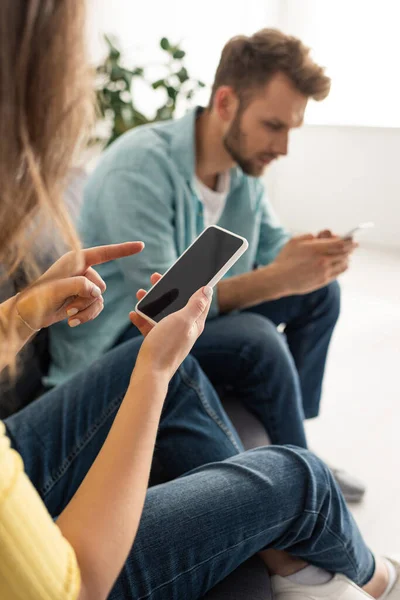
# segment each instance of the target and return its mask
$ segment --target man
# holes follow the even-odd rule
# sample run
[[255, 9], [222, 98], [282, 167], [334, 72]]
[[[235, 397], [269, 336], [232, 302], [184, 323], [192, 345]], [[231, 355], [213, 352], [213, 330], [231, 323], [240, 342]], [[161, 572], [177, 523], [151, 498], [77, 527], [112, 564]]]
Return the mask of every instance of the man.
[[[51, 384], [59, 383], [117, 344], [138, 333], [126, 324], [138, 288], [147, 288], [153, 270], [164, 272], [208, 224], [218, 224], [247, 238], [250, 248], [217, 286], [209, 321], [193, 352], [213, 384], [219, 388], [232, 390], [263, 423], [273, 443], [306, 446], [303, 419], [318, 416], [325, 364], [331, 336], [339, 314], [340, 294], [336, 278], [346, 270], [354, 244], [323, 232], [318, 236], [308, 235], [291, 238], [279, 223], [267, 199], [261, 177], [268, 164], [287, 153], [289, 130], [301, 126], [309, 97], [320, 101], [329, 94], [330, 82], [323, 69], [311, 60], [308, 49], [298, 40], [275, 30], [265, 29], [250, 37], [240, 36], [229, 41], [223, 51], [216, 75], [208, 109], [199, 108], [177, 121], [138, 128], [119, 139], [103, 156], [87, 187], [81, 229], [84, 245], [113, 243], [125, 240], [143, 240], [147, 247], [141, 255], [102, 266], [99, 270], [108, 285], [103, 315], [81, 329], [76, 315], [54, 328], [51, 335], [52, 365], [49, 378]], [[348, 490], [342, 479], [342, 486], [350, 500], [359, 500], [365, 490], [355, 482]], [[285, 336], [276, 328], [285, 323]]]

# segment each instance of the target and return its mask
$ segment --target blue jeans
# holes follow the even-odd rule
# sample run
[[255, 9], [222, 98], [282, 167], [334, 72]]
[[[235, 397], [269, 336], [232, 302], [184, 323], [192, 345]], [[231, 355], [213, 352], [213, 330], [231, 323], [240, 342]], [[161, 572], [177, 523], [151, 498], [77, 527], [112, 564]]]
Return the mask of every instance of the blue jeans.
[[[89, 369], [78, 374], [65, 384], [48, 392], [16, 414], [5, 420], [9, 434], [24, 461], [25, 470], [53, 516], [58, 516], [74, 494], [97, 455], [103, 444], [129, 384], [131, 374], [142, 342], [142, 338], [137, 338], [118, 347], [93, 363]], [[202, 373], [195, 359], [188, 357], [170, 383], [167, 397], [163, 409], [153, 464], [153, 475], [155, 482], [169, 481], [192, 469], [214, 460], [222, 460], [243, 451], [243, 446], [209, 381]]]
[[[262, 549], [269, 547], [282, 549], [331, 571], [342, 572], [361, 585], [370, 579], [374, 570], [374, 559], [364, 542], [330, 473], [321, 461], [304, 449], [273, 446], [242, 453], [241, 444], [222, 408], [215, 392], [194, 358], [188, 357], [171, 382], [162, 416], [156, 454], [166, 480], [178, 478], [149, 488], [138, 534], [131, 552], [110, 596], [112, 600], [198, 599], [241, 564]], [[53, 516], [59, 515], [79, 486], [104, 442], [125, 392], [141, 341], [137, 339], [122, 345], [94, 363], [90, 369], [76, 376], [64, 385], [46, 394], [5, 422], [12, 444], [22, 455], [27, 473]]]
[[[324, 371], [330, 340], [340, 311], [340, 288], [336, 281], [323, 288], [310, 294], [288, 297], [264, 303], [241, 312], [231, 313], [208, 321], [204, 332], [197, 342], [192, 352], [215, 388], [239, 398], [262, 422], [273, 444], [284, 445], [289, 443], [306, 449], [307, 445], [303, 419], [318, 416]], [[129, 327], [117, 343], [139, 335], [136, 328]], [[285, 334], [279, 333], [276, 326], [285, 322]]]
[[312, 293], [287, 297], [250, 308], [249, 311], [260, 315], [277, 325], [284, 323], [285, 327], [286, 353], [289, 349], [296, 371], [292, 376], [298, 380], [301, 393], [301, 401], [306, 419], [317, 417], [319, 413], [323, 379], [329, 346], [334, 329], [339, 317], [341, 296], [339, 283], [335, 281]]

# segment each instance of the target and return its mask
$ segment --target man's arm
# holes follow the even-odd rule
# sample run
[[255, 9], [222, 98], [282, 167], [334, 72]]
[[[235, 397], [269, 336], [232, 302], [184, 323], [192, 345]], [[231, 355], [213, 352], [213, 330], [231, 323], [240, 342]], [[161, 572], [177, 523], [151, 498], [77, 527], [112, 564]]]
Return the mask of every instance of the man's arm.
[[231, 277], [220, 281], [217, 286], [218, 304], [221, 313], [229, 312], [234, 310], [246, 308], [256, 305], [268, 300], [274, 300], [286, 296], [290, 294], [279, 267], [273, 264], [241, 275]]
[[261, 206], [260, 238], [256, 256], [257, 269], [248, 273], [223, 280], [218, 284], [217, 294], [220, 313], [246, 308], [268, 301], [291, 295], [308, 293], [325, 286], [335, 279], [348, 268], [349, 255], [356, 248], [352, 241], [345, 241], [339, 238], [319, 239], [311, 235], [304, 235], [290, 239], [289, 235], [279, 224], [265, 197]]

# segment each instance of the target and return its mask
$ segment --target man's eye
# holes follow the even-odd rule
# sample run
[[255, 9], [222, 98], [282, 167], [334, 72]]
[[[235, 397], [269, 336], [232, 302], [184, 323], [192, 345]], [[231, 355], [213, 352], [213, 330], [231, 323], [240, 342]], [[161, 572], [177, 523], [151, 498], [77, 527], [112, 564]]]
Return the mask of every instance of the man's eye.
[[274, 131], [279, 131], [281, 129], [281, 125], [279, 124], [269, 122], [265, 122], [265, 126], [269, 129], [270, 129]]

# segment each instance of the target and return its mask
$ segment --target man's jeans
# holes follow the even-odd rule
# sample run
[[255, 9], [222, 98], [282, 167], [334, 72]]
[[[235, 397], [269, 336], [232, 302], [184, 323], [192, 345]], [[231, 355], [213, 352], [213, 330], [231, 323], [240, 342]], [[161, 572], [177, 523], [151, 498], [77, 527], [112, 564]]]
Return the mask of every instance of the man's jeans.
[[[208, 321], [204, 332], [197, 342], [192, 352], [215, 388], [224, 389], [239, 399], [261, 420], [273, 444], [289, 444], [307, 448], [303, 419], [316, 417], [319, 411], [322, 383], [329, 344], [340, 310], [340, 288], [336, 281], [329, 285], [313, 293], [288, 297], [264, 303], [244, 311], [229, 314]], [[138, 335], [137, 328], [129, 327], [118, 342], [124, 341]], [[284, 335], [277, 330], [277, 325], [285, 323]]]
[[[273, 547], [286, 550], [330, 571], [343, 573], [362, 586], [372, 577], [375, 561], [364, 542], [330, 473], [321, 461], [304, 449], [273, 446], [239, 454], [242, 446], [213, 389], [194, 358], [188, 357], [171, 382], [162, 416], [156, 452], [165, 479], [179, 478], [149, 488], [138, 534], [125, 566], [110, 596], [112, 600], [144, 599], [159, 600], [198, 599], [247, 559], [262, 549]], [[91, 368], [40, 398], [5, 422], [13, 445], [22, 455], [27, 473], [53, 516], [59, 515], [78, 488], [104, 442], [125, 393], [141, 342], [140, 337], [120, 346], [95, 362]]]

